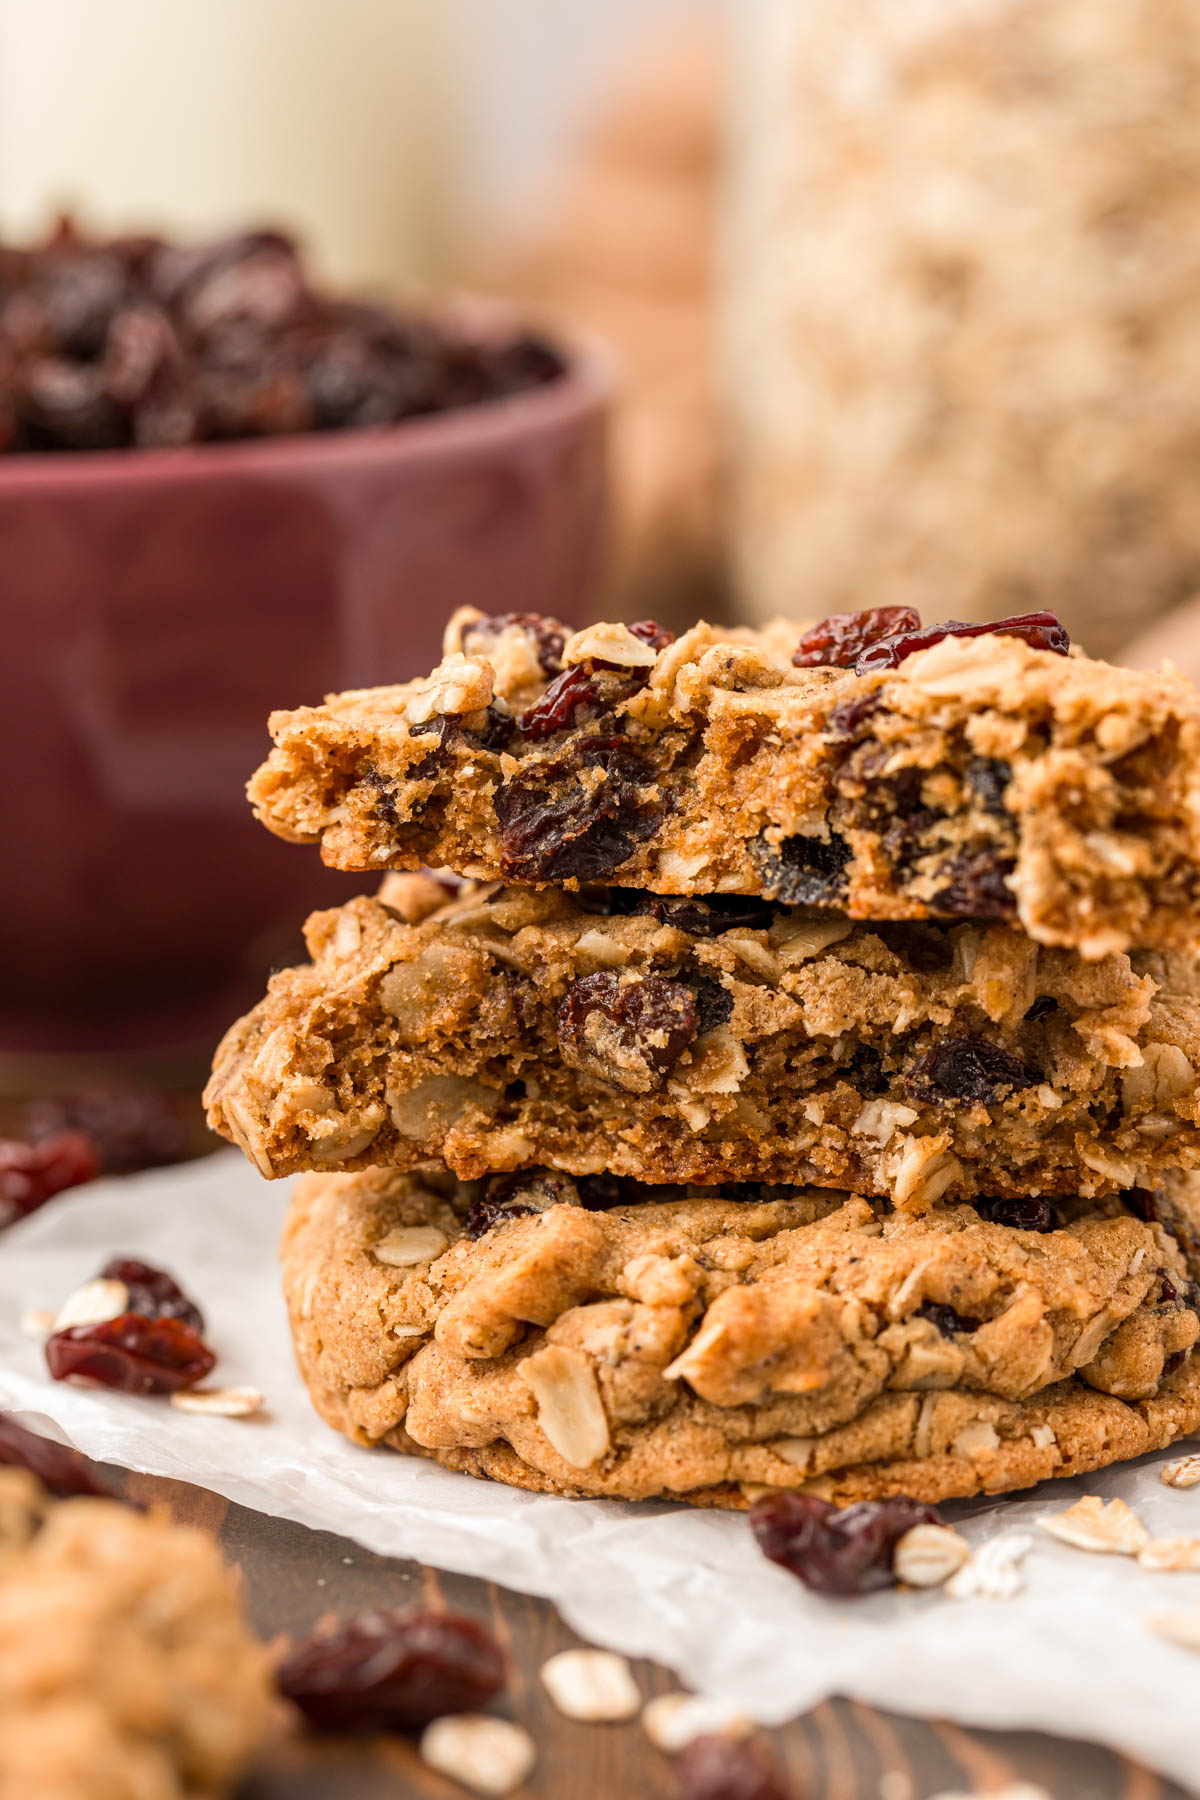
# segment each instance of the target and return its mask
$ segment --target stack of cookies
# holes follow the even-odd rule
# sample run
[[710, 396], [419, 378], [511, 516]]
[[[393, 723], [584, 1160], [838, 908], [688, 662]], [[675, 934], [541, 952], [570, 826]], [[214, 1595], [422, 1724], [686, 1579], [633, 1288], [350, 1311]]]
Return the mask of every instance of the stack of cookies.
[[299, 1173], [283, 1249], [287, 1300], [301, 1369], [322, 1417], [347, 1435], [530, 1489], [737, 1506], [773, 1490], [802, 1489], [838, 1501], [903, 1493], [931, 1501], [1096, 1469], [1200, 1429], [1200, 1095], [1200, 696], [1176, 675], [1123, 672], [1073, 652], [1053, 615], [938, 628], [893, 609], [753, 632], [697, 626], [677, 640], [652, 623], [568, 629], [540, 616], [455, 615], [441, 665], [427, 680], [349, 694], [271, 719], [276, 748], [249, 788], [262, 823], [342, 869], [379, 871], [380, 890], [308, 921], [309, 965], [284, 972], [220, 1046], [207, 1095], [211, 1122], [270, 1177]]

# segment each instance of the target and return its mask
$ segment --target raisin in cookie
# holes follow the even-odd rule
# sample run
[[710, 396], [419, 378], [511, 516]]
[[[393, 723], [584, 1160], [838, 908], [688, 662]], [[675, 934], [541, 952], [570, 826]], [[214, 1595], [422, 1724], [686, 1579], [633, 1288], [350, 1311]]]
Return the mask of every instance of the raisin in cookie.
[[1200, 1160], [1200, 979], [1182, 955], [1113, 953], [1098, 964], [1037, 944], [1010, 925], [856, 924], [840, 915], [739, 897], [661, 899], [636, 890], [545, 891], [467, 886], [455, 900], [426, 876], [390, 875], [378, 900], [362, 898], [308, 920], [311, 965], [277, 974], [266, 998], [220, 1045], [206, 1097], [212, 1127], [244, 1147], [265, 1175], [386, 1164], [404, 1169], [440, 1157], [462, 1176], [546, 1164], [580, 1175], [605, 1170], [652, 1181], [803, 1180], [890, 1196], [907, 1210], [970, 1194], [1103, 1193]]
[[103, 1499], [48, 1500], [32, 1476], [18, 1469], [0, 1469], [0, 1800], [191, 1800], [230, 1792], [268, 1736], [274, 1703], [268, 1652], [249, 1634], [235, 1577], [205, 1534]]
[[966, 1204], [912, 1217], [862, 1199], [812, 1189], [671, 1193], [544, 1173], [463, 1185], [446, 1172], [307, 1176], [296, 1188], [283, 1246], [285, 1292], [301, 1371], [322, 1417], [354, 1439], [431, 1457], [449, 1466], [547, 1492], [741, 1505], [761, 1487], [807, 1486], [835, 1496], [903, 1490], [930, 1498], [1007, 1488], [1129, 1457], [1200, 1425], [1200, 1389], [1189, 1357], [1200, 1330], [1191, 1260], [1200, 1189], [1187, 1181], [1160, 1195], [1043, 1205], [1037, 1230], [999, 1223]]
[[[870, 624], [809, 634], [782, 621], [757, 633], [698, 625], [676, 641], [656, 626], [596, 625], [570, 636], [557, 622], [523, 614], [490, 619], [467, 608], [449, 623], [445, 659], [430, 677], [401, 686], [355, 691], [270, 719], [276, 747], [248, 789], [259, 818], [280, 837], [319, 845], [328, 864], [361, 871], [443, 864], [464, 875], [539, 885], [607, 881], [667, 894], [728, 892], [842, 908], [857, 918], [1015, 918], [1034, 938], [1097, 958], [1132, 944], [1193, 947], [1200, 935], [1200, 698], [1181, 676], [1132, 672], [1039, 646], [1054, 634], [949, 636], [905, 656], [912, 634], [872, 644]], [[864, 646], [859, 668], [835, 666]]]

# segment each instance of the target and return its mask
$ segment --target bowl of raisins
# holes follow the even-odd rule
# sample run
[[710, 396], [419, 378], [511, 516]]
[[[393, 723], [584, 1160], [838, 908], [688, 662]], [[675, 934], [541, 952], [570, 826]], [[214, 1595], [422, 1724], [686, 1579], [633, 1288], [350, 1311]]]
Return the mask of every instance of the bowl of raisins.
[[252, 821], [242, 785], [265, 751], [267, 714], [343, 688], [406, 680], [436, 663], [443, 621], [457, 604], [583, 617], [604, 550], [607, 371], [601, 361], [553, 342], [493, 309], [458, 301], [431, 312], [332, 297], [320, 290], [288, 237], [265, 229], [191, 247], [148, 237], [93, 240], [64, 225], [37, 250], [0, 247], [0, 547], [3, 557], [5, 828], [11, 875], [0, 887], [0, 930], [15, 955], [0, 1000], [0, 1049], [70, 1051], [205, 1042], [258, 987], [266, 968], [299, 952], [295, 932], [307, 909], [346, 897], [356, 884], [273, 839]]

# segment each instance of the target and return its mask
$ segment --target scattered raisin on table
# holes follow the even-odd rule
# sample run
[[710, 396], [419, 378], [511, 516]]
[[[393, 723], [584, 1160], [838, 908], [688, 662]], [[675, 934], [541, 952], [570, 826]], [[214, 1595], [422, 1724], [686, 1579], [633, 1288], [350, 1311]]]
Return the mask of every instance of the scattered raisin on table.
[[750, 1510], [750, 1523], [763, 1554], [798, 1577], [807, 1586], [824, 1594], [844, 1597], [864, 1594], [895, 1585], [893, 1558], [897, 1542], [909, 1529], [922, 1524], [942, 1523], [935, 1509], [906, 1497], [861, 1502], [842, 1509], [814, 1495], [785, 1491], [758, 1501]]
[[895, 606], [829, 615], [803, 634], [792, 659], [794, 667], [832, 666], [851, 668], [866, 649], [881, 639], [922, 628], [920, 615], [914, 608]]
[[55, 1333], [46, 1340], [45, 1353], [48, 1369], [55, 1380], [82, 1382], [140, 1395], [166, 1394], [195, 1385], [211, 1372], [217, 1359], [194, 1328], [175, 1317], [147, 1318], [129, 1311], [112, 1320], [97, 1324], [72, 1327]]
[[317, 1729], [338, 1731], [398, 1729], [416, 1732], [442, 1714], [477, 1711], [500, 1691], [506, 1679], [505, 1658], [492, 1634], [481, 1623], [461, 1615], [428, 1611], [394, 1610], [371, 1612], [314, 1633], [292, 1649], [278, 1669], [278, 1687]]
[[1039, 611], [985, 623], [973, 623], [951, 620], [913, 629], [902, 628], [892, 635], [878, 638], [862, 650], [854, 665], [856, 674], [863, 675], [895, 668], [908, 657], [949, 637], [970, 638], [993, 635], [1018, 637], [1034, 648], [1067, 655], [1071, 648], [1067, 631], [1055, 614], [1048, 611]]
[[49, 1493], [59, 1498], [106, 1495], [106, 1491], [94, 1478], [87, 1460], [73, 1450], [29, 1431], [7, 1415], [0, 1414], [0, 1464], [25, 1468], [36, 1476]]
[[62, 1132], [33, 1143], [20, 1139], [0, 1139], [0, 1228], [37, 1210], [59, 1192], [95, 1179], [102, 1172], [95, 1144], [86, 1134], [73, 1130]]
[[118, 1280], [124, 1284], [128, 1292], [127, 1311], [149, 1319], [177, 1318], [202, 1336], [206, 1324], [200, 1310], [181, 1289], [170, 1274], [138, 1259], [117, 1257], [110, 1260], [100, 1272], [101, 1279]]
[[676, 1766], [679, 1800], [789, 1800], [789, 1794], [776, 1766], [761, 1747], [743, 1738], [733, 1738], [715, 1734], [705, 1734], [692, 1739], [679, 1756]]

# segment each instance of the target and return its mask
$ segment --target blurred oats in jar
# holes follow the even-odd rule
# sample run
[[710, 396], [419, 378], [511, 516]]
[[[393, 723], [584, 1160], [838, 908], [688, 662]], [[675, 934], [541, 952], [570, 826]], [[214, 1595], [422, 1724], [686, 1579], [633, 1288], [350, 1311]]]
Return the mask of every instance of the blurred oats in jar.
[[914, 603], [927, 617], [980, 617], [1052, 605], [1093, 654], [1110, 655], [1150, 621], [1200, 589], [1200, 150], [1200, 7], [1191, 0], [859, 0], [746, 0], [736, 11], [729, 178], [723, 250], [723, 381], [733, 456], [735, 552], [742, 589], [754, 616]]

